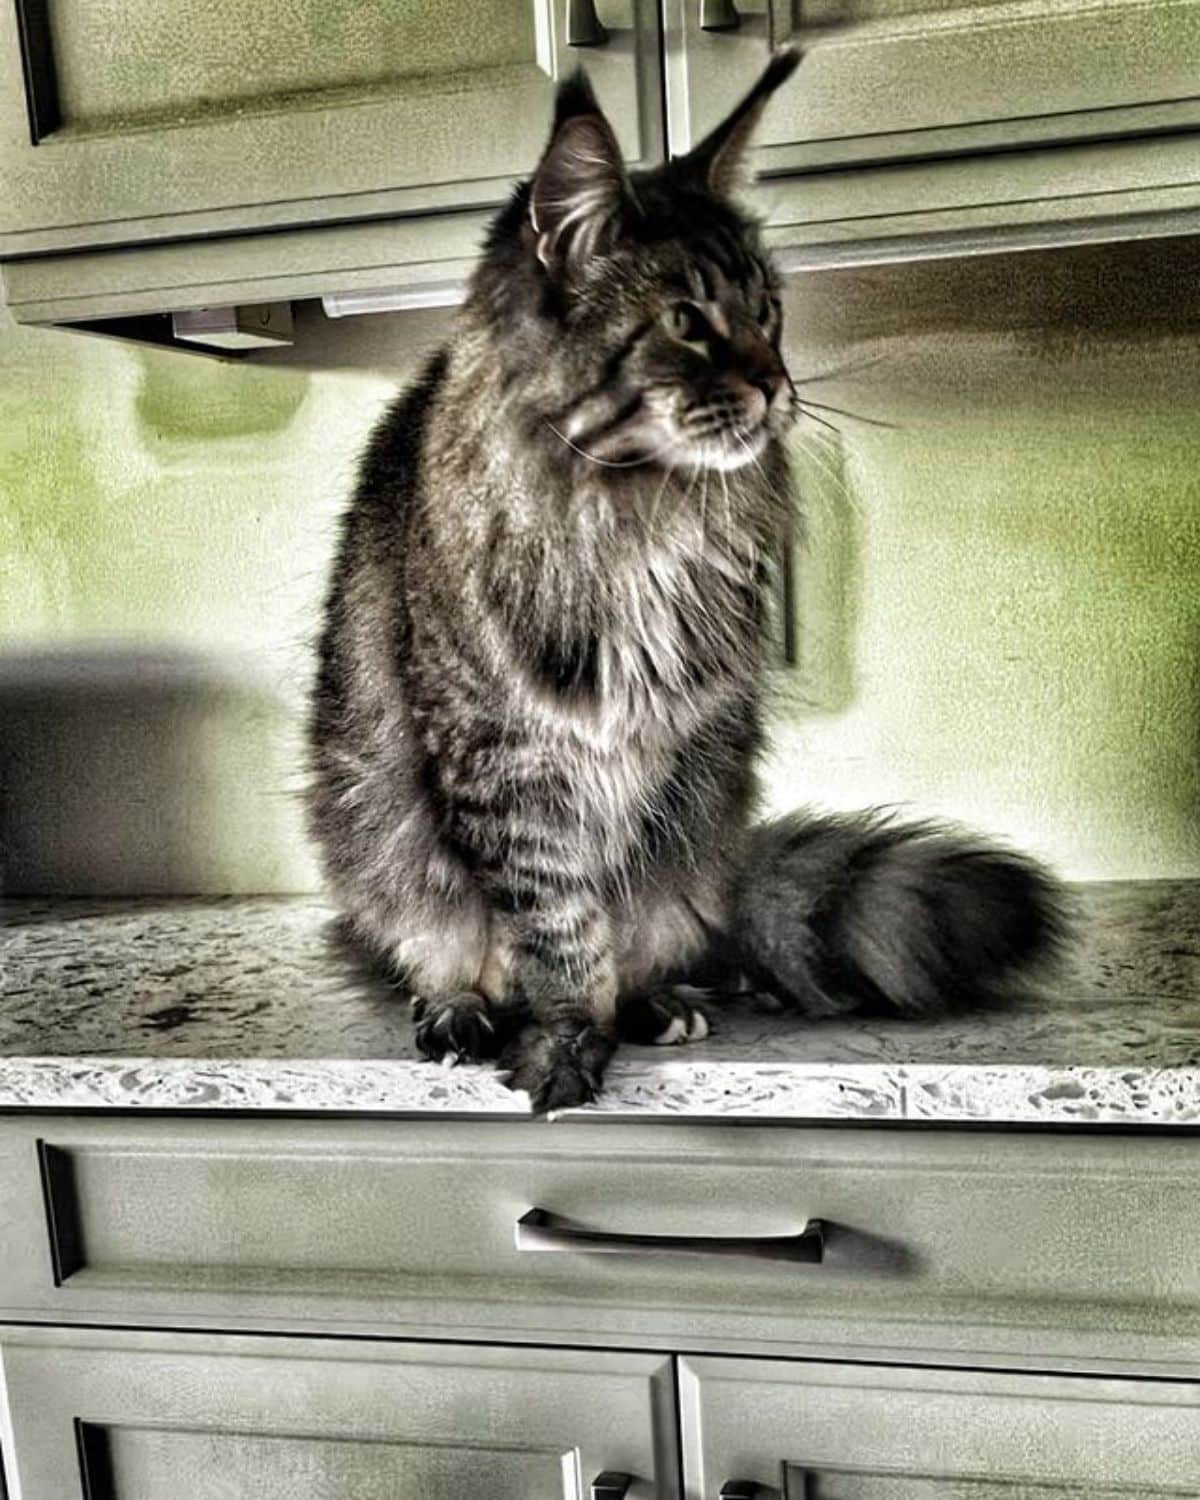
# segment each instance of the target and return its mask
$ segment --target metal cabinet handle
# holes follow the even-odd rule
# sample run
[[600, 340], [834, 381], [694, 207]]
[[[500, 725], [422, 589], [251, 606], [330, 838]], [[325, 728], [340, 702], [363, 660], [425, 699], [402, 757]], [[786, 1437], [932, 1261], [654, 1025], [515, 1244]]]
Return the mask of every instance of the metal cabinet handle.
[[567, 27], [567, 45], [574, 47], [592, 47], [604, 45], [608, 39], [608, 33], [597, 16], [594, 0], [568, 0]]
[[762, 1487], [754, 1481], [738, 1480], [734, 1479], [723, 1484], [719, 1493], [719, 1500], [755, 1500], [764, 1493]]
[[721, 31], [737, 29], [740, 24], [740, 18], [733, 0], [701, 0], [700, 9], [700, 28], [707, 31]]
[[521, 1216], [515, 1223], [515, 1247], [520, 1252], [560, 1252], [645, 1255], [666, 1254], [712, 1257], [740, 1257], [820, 1265], [823, 1258], [824, 1221], [811, 1219], [799, 1233], [771, 1236], [652, 1235], [609, 1232], [586, 1228], [536, 1206]]
[[590, 1500], [624, 1500], [632, 1483], [633, 1475], [615, 1471], [603, 1471], [594, 1478], [590, 1487]]

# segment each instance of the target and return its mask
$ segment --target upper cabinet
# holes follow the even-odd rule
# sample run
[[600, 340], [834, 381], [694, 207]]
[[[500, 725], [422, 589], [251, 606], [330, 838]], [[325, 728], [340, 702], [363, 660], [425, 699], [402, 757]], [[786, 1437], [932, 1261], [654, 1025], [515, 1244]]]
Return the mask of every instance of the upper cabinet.
[[[178, 332], [227, 347], [287, 336], [287, 301], [340, 295], [342, 307], [397, 291], [418, 301], [448, 300], [468, 272], [491, 211], [535, 162], [544, 141], [556, 82], [577, 65], [587, 69], [633, 166], [688, 149], [756, 78], [772, 47], [791, 42], [806, 52], [800, 72], [770, 104], [758, 138], [759, 200], [784, 269], [1200, 231], [1200, 0], [725, 0], [284, 0], [175, 6], [151, 0], [0, 0], [0, 252], [9, 307], [20, 321], [76, 324], [172, 340]], [[168, 315], [209, 308], [185, 330]]]
[[668, 0], [672, 43], [670, 143], [673, 152], [686, 150], [756, 78], [771, 47], [787, 42], [805, 51], [803, 67], [792, 85], [777, 96], [758, 135], [760, 168], [771, 174], [1200, 127], [1200, 0], [972, 0], [950, 5], [938, 0], [756, 0]]
[[283, 0], [177, 6], [142, 0], [2, 0], [0, 21], [0, 252], [9, 256], [387, 217], [496, 204], [530, 167], [544, 141], [556, 80], [583, 60], [631, 163], [658, 160], [661, 150], [658, 20], [651, 3], [629, 0], [600, 5], [604, 20], [576, 0], [395, 0], [394, 4]]
[[771, 47], [790, 42], [806, 53], [800, 73], [772, 102], [758, 134], [758, 167], [768, 178], [762, 193], [776, 237], [796, 265], [905, 256], [1200, 228], [1200, 135], [1200, 64], [1200, 0], [823, 0], [666, 0], [669, 149], [686, 151], [755, 79]]

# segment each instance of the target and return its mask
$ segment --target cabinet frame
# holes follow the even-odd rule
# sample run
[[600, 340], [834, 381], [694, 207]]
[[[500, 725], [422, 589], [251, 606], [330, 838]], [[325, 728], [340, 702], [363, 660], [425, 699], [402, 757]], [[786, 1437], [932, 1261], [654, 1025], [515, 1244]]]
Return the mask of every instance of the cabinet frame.
[[[651, 164], [663, 155], [657, 0], [604, 0], [611, 29], [609, 46], [594, 49], [571, 46], [567, 39], [568, 0], [531, 0], [537, 57], [520, 64], [472, 67], [437, 75], [436, 87], [407, 94], [401, 78], [392, 97], [379, 89], [340, 99], [336, 90], [280, 107], [250, 106], [155, 125], [136, 121], [78, 130], [60, 119], [48, 0], [5, 0], [0, 6], [0, 101], [0, 147], [6, 167], [0, 182], [0, 258], [265, 232], [400, 216], [426, 216], [498, 205], [529, 168], [528, 148], [539, 149], [549, 122], [548, 106], [555, 82], [578, 64], [588, 63], [614, 116], [631, 165]], [[395, 171], [373, 144], [395, 140], [407, 131], [414, 132], [407, 171]], [[518, 157], [497, 145], [503, 119], [518, 119], [525, 144]], [[476, 143], [463, 164], [451, 156], [451, 141]], [[280, 188], [289, 167], [295, 168], [295, 181]]]

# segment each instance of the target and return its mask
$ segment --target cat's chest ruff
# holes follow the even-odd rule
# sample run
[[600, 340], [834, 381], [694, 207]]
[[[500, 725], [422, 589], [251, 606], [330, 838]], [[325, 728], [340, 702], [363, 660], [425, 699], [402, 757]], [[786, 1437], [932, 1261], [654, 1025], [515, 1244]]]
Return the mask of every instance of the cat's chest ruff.
[[616, 710], [678, 724], [701, 716], [714, 695], [719, 697], [728, 681], [743, 672], [754, 634], [727, 599], [720, 571], [708, 560], [665, 545], [652, 550], [614, 581], [611, 607], [602, 644], [604, 668], [602, 688]]

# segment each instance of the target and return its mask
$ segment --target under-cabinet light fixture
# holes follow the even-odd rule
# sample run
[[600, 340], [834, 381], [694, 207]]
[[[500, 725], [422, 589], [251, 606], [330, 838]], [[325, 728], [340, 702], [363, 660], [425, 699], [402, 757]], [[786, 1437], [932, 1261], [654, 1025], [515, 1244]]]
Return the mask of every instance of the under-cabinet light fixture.
[[291, 304], [285, 301], [266, 304], [209, 307], [179, 311], [172, 315], [172, 330], [174, 339], [225, 350], [243, 350], [292, 344], [293, 340], [293, 326]]
[[428, 283], [402, 288], [342, 292], [322, 295], [321, 302], [326, 316], [332, 318], [426, 308], [449, 307], [458, 305], [464, 300], [466, 287], [461, 280]]

